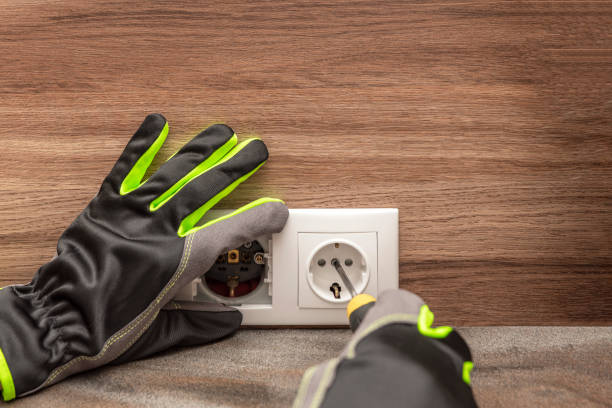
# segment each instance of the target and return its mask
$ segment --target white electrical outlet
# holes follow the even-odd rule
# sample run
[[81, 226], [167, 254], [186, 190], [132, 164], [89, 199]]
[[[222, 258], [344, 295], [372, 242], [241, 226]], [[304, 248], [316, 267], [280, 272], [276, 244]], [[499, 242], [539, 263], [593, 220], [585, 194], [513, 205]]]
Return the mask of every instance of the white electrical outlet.
[[298, 306], [304, 308], [345, 308], [347, 303], [351, 298], [351, 294], [331, 262], [334, 258], [338, 259], [357, 293], [368, 293], [374, 295], [378, 293], [378, 255], [377, 232], [327, 233], [299, 232], [298, 237]]
[[[244, 314], [243, 325], [259, 326], [306, 325], [347, 325], [345, 308], [352, 295], [332, 264], [332, 259], [337, 259], [357, 293], [367, 293], [376, 297], [381, 291], [398, 287], [398, 209], [290, 209], [288, 221], [283, 231], [268, 237], [261, 237], [234, 252], [223, 253], [214, 271], [236, 268], [237, 274], [250, 274], [256, 278], [242, 283], [230, 297], [225, 284], [204, 278], [195, 281], [177, 296], [178, 300], [220, 302], [237, 307]], [[263, 264], [252, 262], [246, 267], [235, 260], [256, 258]], [[213, 212], [210, 217], [220, 216], [221, 212]], [[212, 269], [205, 277], [212, 276]]]

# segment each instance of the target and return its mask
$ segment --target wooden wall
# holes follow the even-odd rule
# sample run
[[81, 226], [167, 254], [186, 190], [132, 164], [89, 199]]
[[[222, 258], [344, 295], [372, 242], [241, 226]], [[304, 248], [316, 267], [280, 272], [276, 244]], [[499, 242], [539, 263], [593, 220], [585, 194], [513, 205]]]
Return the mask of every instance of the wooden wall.
[[462, 325], [501, 324], [611, 325], [612, 319], [612, 3], [597, 1], [522, 1], [412, 2], [350, 1], [317, 2], [287, 1], [246, 2], [132, 1], [15, 1], [1, 5], [0, 119], [0, 285], [27, 281], [39, 266], [54, 255], [56, 238], [91, 198], [134, 130], [148, 112], [162, 112], [171, 124], [171, 139], [163, 152], [165, 157], [214, 120], [228, 123], [242, 136], [259, 134], [270, 147], [271, 161], [224, 206], [233, 207], [263, 194], [283, 197], [290, 207], [398, 207], [400, 211], [401, 287], [417, 292], [429, 302], [440, 322]]

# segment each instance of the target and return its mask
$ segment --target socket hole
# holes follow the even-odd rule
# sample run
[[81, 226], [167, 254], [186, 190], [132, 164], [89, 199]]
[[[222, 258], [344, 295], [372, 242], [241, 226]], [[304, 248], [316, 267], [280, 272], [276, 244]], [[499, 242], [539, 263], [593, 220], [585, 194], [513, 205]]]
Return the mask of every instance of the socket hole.
[[322, 258], [318, 260], [317, 263], [320, 267], [321, 267], [325, 266], [326, 262], [323, 258]]
[[350, 258], [345, 259], [345, 262], [344, 262], [347, 267], [349, 267], [353, 265], [353, 260]]
[[334, 297], [334, 298], [339, 299], [341, 298], [341, 293], [340, 295], [341, 290], [342, 290], [340, 285], [336, 282], [334, 282], [330, 287], [330, 291], [333, 293]]

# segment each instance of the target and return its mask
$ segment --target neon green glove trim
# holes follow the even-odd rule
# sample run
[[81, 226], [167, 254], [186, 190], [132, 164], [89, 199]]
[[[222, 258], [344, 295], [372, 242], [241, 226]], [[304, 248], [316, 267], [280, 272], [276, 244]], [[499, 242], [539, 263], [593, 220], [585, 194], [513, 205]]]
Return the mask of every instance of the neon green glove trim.
[[276, 198], [263, 197], [253, 201], [248, 204], [243, 206], [236, 210], [230, 213], [207, 222], [201, 226], [196, 227], [187, 232], [187, 236], [188, 235], [197, 231], [203, 229], [216, 223], [232, 217], [248, 210], [257, 206], [270, 202], [279, 202], [284, 203], [284, 201]]
[[166, 140], [169, 130], [169, 124], [166, 122], [160, 134], [154, 142], [138, 160], [129, 172], [123, 181], [120, 190], [120, 194], [125, 195], [135, 190], [143, 184], [142, 180], [147, 170], [151, 164], [154, 158]]
[[0, 383], [2, 390], [2, 396], [5, 401], [10, 401], [16, 398], [16, 394], [12, 376], [5, 358], [1, 348], [0, 349]]
[[199, 164], [170, 188], [150, 203], [150, 212], [155, 212], [160, 208], [182, 189], [187, 183], [211, 169], [233, 149], [237, 142], [237, 137], [235, 133], [227, 142], [216, 150], [205, 160]]
[[445, 338], [453, 330], [452, 327], [446, 326], [442, 326], [434, 328], [430, 327], [433, 323], [434, 319], [434, 314], [432, 313], [427, 305], [423, 305], [420, 309], [420, 311], [417, 322], [417, 326], [420, 333], [425, 336], [433, 338]]
[[474, 366], [473, 362], [469, 361], [465, 361], [463, 364], [462, 377], [463, 381], [468, 385], [471, 385], [471, 372]]
[[265, 162], [263, 162], [250, 172], [236, 180], [231, 184], [216, 195], [195, 211], [183, 219], [178, 230], [178, 234], [180, 237], [184, 237], [205, 227], [206, 224], [200, 227], [196, 227], [196, 225], [203, 216], [208, 211], [222, 199], [232, 192], [235, 188], [254, 174], [259, 168], [265, 164]]

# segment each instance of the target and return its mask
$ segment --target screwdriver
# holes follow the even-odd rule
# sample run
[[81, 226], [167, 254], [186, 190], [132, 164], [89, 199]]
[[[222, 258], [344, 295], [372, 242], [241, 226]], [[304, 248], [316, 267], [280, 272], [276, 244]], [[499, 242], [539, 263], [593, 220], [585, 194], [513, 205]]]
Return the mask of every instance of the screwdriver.
[[355, 297], [357, 294], [355, 289], [341, 265], [337, 258], [333, 258], [331, 261], [331, 264], [336, 270], [344, 284], [348, 289], [351, 295], [351, 297]]
[[368, 294], [357, 294], [355, 289], [339, 261], [334, 257], [331, 261], [331, 265], [335, 268], [337, 272], [344, 284], [348, 289], [352, 297], [347, 307], [347, 316], [352, 331], [355, 332], [363, 320], [366, 314], [375, 304], [376, 298]]

